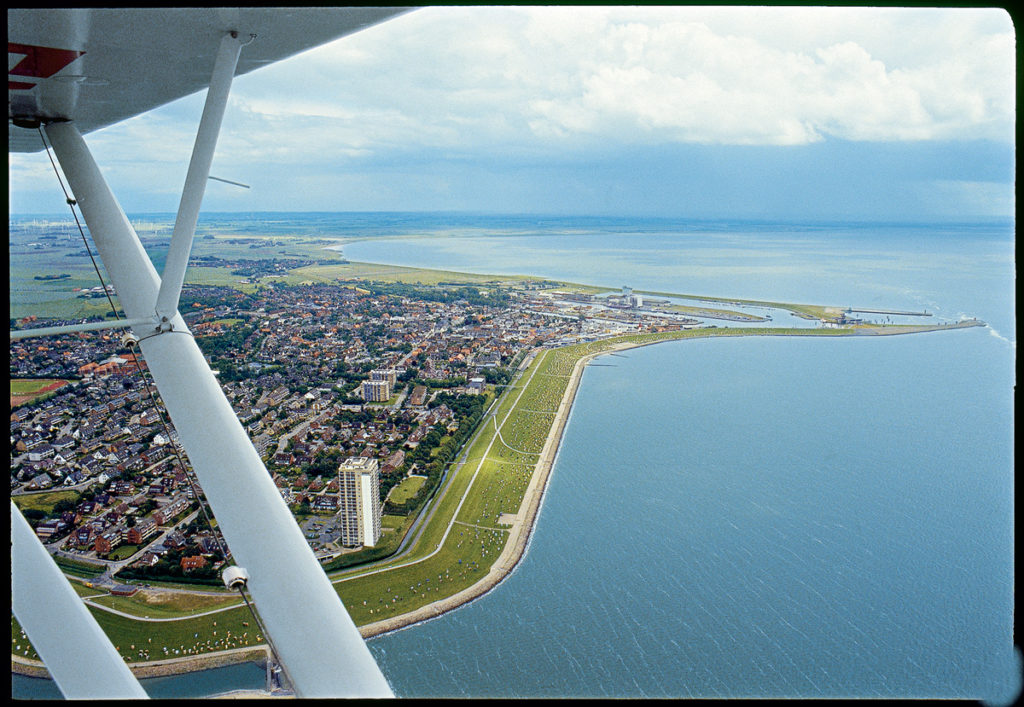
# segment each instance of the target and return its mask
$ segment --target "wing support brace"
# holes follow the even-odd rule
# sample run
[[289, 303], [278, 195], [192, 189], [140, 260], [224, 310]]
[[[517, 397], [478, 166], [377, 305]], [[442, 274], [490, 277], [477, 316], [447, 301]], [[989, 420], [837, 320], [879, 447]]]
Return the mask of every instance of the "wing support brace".
[[156, 314], [160, 329], [165, 329], [177, 311], [180, 294], [191, 249], [197, 220], [233, 78], [242, 45], [237, 38], [237, 32], [231, 32], [223, 37], [219, 48], [189, 166], [156, 302]]
[[149, 699], [147, 694], [102, 629], [63, 575], [12, 500], [11, 513], [12, 611], [66, 699]]
[[52, 336], [61, 334], [119, 328], [126, 328], [149, 324], [153, 321], [149, 318], [142, 319], [90, 322], [74, 325], [36, 328], [10, 331], [10, 339], [14, 341], [28, 338]]
[[[248, 588], [291, 684], [299, 697], [392, 697], [391, 688], [299, 528], [176, 308], [196, 215], [201, 195], [192, 184], [205, 183], [211, 146], [197, 150], [207, 155], [196, 160], [197, 177], [186, 179], [186, 192], [173, 237], [165, 275], [169, 279], [166, 289], [135, 232], [99, 170], [74, 122], [47, 124], [46, 133], [89, 228], [128, 319], [147, 319], [150, 324], [134, 327], [145, 361], [235, 560], [250, 573]], [[153, 322], [154, 305], [163, 296], [162, 315], [167, 320]], [[218, 57], [217, 73], [228, 64]], [[238, 53], [223, 46], [221, 56]]]

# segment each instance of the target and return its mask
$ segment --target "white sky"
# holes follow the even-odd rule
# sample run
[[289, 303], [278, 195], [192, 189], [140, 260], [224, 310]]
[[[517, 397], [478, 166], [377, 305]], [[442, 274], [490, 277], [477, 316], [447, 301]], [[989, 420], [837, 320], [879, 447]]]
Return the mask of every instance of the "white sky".
[[[893, 189], [925, 194], [930, 181], [945, 190], [942, 210], [971, 209], [974, 216], [1012, 214], [1016, 44], [1011, 18], [1000, 9], [598, 7], [435, 7], [420, 9], [236, 80], [213, 170], [216, 175], [252, 184], [252, 191], [211, 186], [203, 206], [209, 210], [421, 210], [559, 211], [550, 190], [565, 187], [568, 211], [626, 210], [671, 213], [643, 184], [700, 181], [700, 174], [658, 166], [658, 155], [690, 160], [698, 153], [709, 171], [701, 204], [733, 210], [735, 199], [720, 172], [761, 170], [794, 180], [791, 189], [828, 183], [814, 177], [833, 147], [859, 146], [859, 154], [885, 177], [909, 158], [921, 168], [893, 182]], [[202, 102], [199, 94], [88, 137], [126, 211], [175, 210]], [[11, 209], [16, 212], [45, 211], [36, 187], [48, 167], [44, 156], [11, 157]], [[635, 174], [635, 187], [613, 181], [615, 172]], [[830, 192], [834, 210], [842, 211], [839, 194]], [[955, 151], [957, 164], [935, 163]]]

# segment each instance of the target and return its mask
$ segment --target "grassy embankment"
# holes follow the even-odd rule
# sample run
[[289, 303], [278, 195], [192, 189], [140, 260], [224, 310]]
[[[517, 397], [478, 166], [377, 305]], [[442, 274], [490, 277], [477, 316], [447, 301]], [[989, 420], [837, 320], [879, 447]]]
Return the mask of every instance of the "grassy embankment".
[[221, 609], [231, 606], [242, 606], [242, 601], [235, 593], [211, 594], [200, 594], [154, 590], [142, 590], [130, 597], [117, 597], [107, 594], [92, 600], [97, 604], [110, 607], [126, 613], [130, 613], [139, 617], [160, 618], [181, 618], [217, 609]]
[[[335, 581], [340, 595], [358, 625], [394, 618], [467, 588], [486, 575], [508, 538], [508, 531], [498, 521], [502, 513], [518, 513], [527, 484], [554, 419], [554, 412], [569, 382], [573, 366], [579, 358], [625, 346], [647, 345], [662, 341], [717, 336], [836, 336], [907, 333], [957, 327], [951, 326], [852, 327], [843, 329], [778, 328], [762, 329], [715, 328], [623, 336], [543, 352], [505, 392], [470, 443], [465, 464], [458, 469], [442, 497], [437, 500], [433, 518], [408, 555], [373, 568], [357, 568], [340, 573]], [[257, 645], [261, 640], [243, 606], [209, 616], [172, 622], [148, 623], [91, 609], [128, 662], [207, 654], [234, 647]], [[12, 654], [32, 653], [12, 618]], [[122, 609], [129, 606], [136, 614], [140, 607], [112, 597], [101, 600]]]
[[40, 392], [54, 384], [69, 382], [65, 379], [11, 379], [10, 384], [10, 390], [11, 396], [19, 396], [32, 395]]

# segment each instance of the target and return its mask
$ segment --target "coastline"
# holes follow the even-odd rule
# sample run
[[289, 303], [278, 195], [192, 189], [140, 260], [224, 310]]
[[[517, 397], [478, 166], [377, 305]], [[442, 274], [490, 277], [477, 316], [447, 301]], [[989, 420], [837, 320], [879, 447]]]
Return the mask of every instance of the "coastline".
[[[361, 635], [366, 639], [426, 621], [458, 608], [487, 593], [509, 576], [524, 556], [535, 526], [547, 484], [582, 377], [583, 370], [596, 357], [635, 348], [684, 339], [663, 338], [637, 342], [624, 341], [614, 343], [604, 350], [581, 356], [576, 362], [526, 491], [515, 522], [509, 532], [510, 536], [502, 552], [482, 579], [470, 587], [408, 613], [359, 627]], [[977, 319], [949, 324], [912, 325], [887, 330], [876, 327], [860, 330], [810, 330], [806, 333], [789, 333], [782, 336], [884, 336], [983, 326]], [[752, 329], [741, 333], [729, 333], [733, 336], [777, 336], [781, 334]], [[723, 330], [691, 338], [704, 338], [723, 335]]]
[[512, 573], [516, 566], [524, 556], [533, 532], [550, 475], [585, 367], [596, 356], [638, 346], [631, 343], [620, 343], [605, 351], [589, 354], [578, 359], [574, 366], [554, 419], [526, 490], [517, 517], [509, 531], [509, 538], [502, 552], [491, 566], [488, 572], [480, 581], [453, 595], [436, 601], [406, 614], [365, 625], [359, 628], [364, 639], [380, 635], [431, 619], [453, 610], [487, 593]]
[[[781, 333], [758, 329], [736, 330], [717, 329], [712, 333], [682, 337], [660, 338], [643, 341], [618, 341], [599, 351], [583, 355], [576, 361], [515, 520], [509, 531], [509, 537], [501, 553], [481, 580], [463, 590], [402, 615], [357, 627], [364, 639], [386, 634], [442, 615], [472, 601], [490, 591], [512, 573], [525, 554], [537, 520], [547, 484], [585, 368], [596, 357], [635, 348], [671, 341], [719, 336], [864, 336], [895, 335], [984, 326], [982, 321], [968, 320], [950, 324], [912, 325], [896, 328], [833, 329], [829, 330], [813, 329], [798, 333]], [[129, 665], [133, 673], [140, 678], [177, 675], [246, 662], [261, 662], [266, 660], [266, 645], [214, 653]], [[12, 672], [31, 677], [50, 677], [42, 662], [12, 656]]]
[[[484, 577], [473, 585], [457, 593], [400, 616], [360, 626], [359, 631], [365, 639], [401, 629], [436, 617], [453, 610], [487, 593], [507, 577], [523, 557], [534, 528], [548, 480], [585, 367], [595, 357], [645, 344], [620, 342], [607, 350], [583, 356], [575, 363], [554, 420], [524, 496], [517, 518], [509, 531], [510, 535], [503, 550]], [[266, 659], [265, 645], [256, 648], [129, 665], [132, 671], [139, 678], [182, 674], [244, 662], [258, 662]], [[29, 677], [48, 678], [50, 674], [41, 662], [12, 657], [12, 671]]]
[[[136, 678], [152, 678], [184, 674], [249, 662], [265, 665], [268, 650], [265, 644], [253, 647], [238, 648], [222, 652], [142, 663], [128, 664]], [[12, 656], [10, 671], [27, 677], [38, 678], [51, 678], [48, 670], [42, 662]]]

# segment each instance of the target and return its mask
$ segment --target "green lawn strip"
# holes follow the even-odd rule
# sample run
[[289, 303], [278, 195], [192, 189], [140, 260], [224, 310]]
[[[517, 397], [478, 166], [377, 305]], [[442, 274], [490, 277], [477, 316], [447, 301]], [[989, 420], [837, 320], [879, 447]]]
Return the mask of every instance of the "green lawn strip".
[[784, 309], [813, 319], [826, 318], [833, 318], [842, 312], [845, 308], [828, 306], [773, 302], [746, 299], [704, 296], [669, 292], [636, 290], [640, 294], [669, 297], [684, 299], [731, 304], [746, 305]]
[[610, 288], [563, 281], [559, 281], [553, 289], [558, 292], [596, 295], [597, 294], [609, 291]]
[[[469, 485], [476, 468], [476, 464], [466, 463], [460, 468], [448, 487], [443, 497], [439, 500], [431, 522], [424, 530], [419, 540], [414, 546], [411, 553], [399, 560], [394, 561], [391, 565], [398, 564], [422, 558], [434, 551], [441, 542], [448, 524], [452, 518], [459, 503]], [[473, 456], [476, 444], [469, 453]]]
[[457, 521], [461, 523], [499, 528], [498, 517], [504, 513], [514, 514], [518, 512], [531, 476], [532, 466], [524, 464], [504, 463], [496, 460], [488, 459], [482, 466], [472, 490], [460, 512]]
[[204, 654], [232, 648], [261, 645], [262, 637], [250, 611], [245, 606], [206, 616], [178, 621], [152, 622], [134, 620], [91, 607], [90, 611], [123, 657], [128, 663]]
[[399, 530], [408, 519], [407, 516], [392, 515], [388, 514], [383, 514], [381, 520], [382, 528], [393, 530]]
[[[235, 648], [259, 646], [263, 641], [251, 613], [244, 607], [202, 617], [177, 621], [138, 621], [90, 607], [90, 611], [123, 658], [130, 663], [200, 655]], [[15, 618], [11, 615], [11, 654], [36, 660], [40, 659]]]
[[[15, 252], [10, 253], [11, 261], [9, 272], [9, 305], [10, 317], [17, 318], [33, 315], [41, 319], [85, 317], [109, 311], [109, 305], [105, 297], [93, 298], [80, 298], [73, 288], [92, 288], [100, 285], [92, 265], [85, 255], [81, 259], [49, 251]], [[71, 278], [47, 281], [34, 280], [35, 275], [53, 274], [54, 262], [60, 262], [60, 272], [70, 274]], [[104, 271], [105, 282], [109, 282], [109, 278]]]
[[110, 306], [106, 299], [84, 299], [76, 297], [73, 293], [44, 293], [28, 292], [18, 293], [12, 290], [10, 294], [9, 316], [15, 319], [28, 316], [37, 316], [40, 320], [53, 319], [84, 319], [95, 316], [106, 317], [110, 311]]
[[74, 560], [58, 555], [54, 555], [53, 558], [58, 567], [66, 574], [73, 575], [88, 580], [103, 574], [105, 566]]
[[[453, 514], [464, 496], [467, 485], [475, 473], [482, 484], [494, 483], [499, 465], [481, 457], [494, 437], [494, 422], [488, 421], [469, 449], [467, 461], [438, 505], [434, 518], [410, 555], [379, 568], [350, 573], [347, 577], [356, 577], [335, 584], [357, 623], [365, 623], [402, 614], [470, 586], [487, 572], [503, 547], [507, 534], [504, 530], [477, 528], [460, 523], [455, 525], [441, 549], [435, 553]], [[481, 501], [474, 493], [468, 496], [466, 502], [470, 507], [468, 518], [489, 517], [493, 512], [489, 501], [498, 506], [500, 496], [501, 512], [516, 512], [521, 502], [525, 485], [520, 478], [521, 491], [516, 495], [510, 488]], [[390, 602], [374, 592], [391, 586], [387, 578], [399, 577], [393, 581], [396, 587], [422, 587], [426, 579], [444, 573], [444, 592], [420, 591], [418, 596], [412, 591], [392, 593]], [[479, 558], [475, 553], [476, 545], [465, 546], [469, 527], [484, 543]], [[497, 407], [499, 422], [511, 407], [503, 401]], [[519, 388], [509, 388], [506, 394], [513, 402], [520, 392]], [[531, 366], [531, 370], [542, 364], [546, 356], [538, 356]], [[522, 375], [522, 380], [531, 380], [529, 370]], [[496, 439], [491, 451], [502, 445]], [[520, 469], [530, 468], [521, 464]]]
[[[492, 433], [494, 429], [494, 424], [493, 420], [501, 421], [513, 407], [517, 397], [524, 389], [524, 384], [520, 381], [504, 389], [504, 393], [492, 410], [492, 414], [485, 419], [486, 429], [487, 433]], [[524, 373], [521, 379], [526, 379], [529, 373]]]
[[[189, 589], [206, 592], [220, 592], [227, 596], [233, 596], [234, 592], [230, 592], [221, 584], [213, 584], [203, 585], [178, 582], [163, 581], [149, 578], [143, 579], [122, 579], [119, 575], [117, 579], [119, 583], [130, 585], [143, 586], [150, 588]], [[217, 524], [215, 518], [213, 523]]]
[[[356, 576], [384, 567], [392, 567], [421, 560], [435, 551], [443, 538], [448, 525], [464, 495], [494, 434], [494, 424], [489, 414], [473, 438], [467, 453], [467, 462], [461, 466], [455, 476], [451, 481], [443, 497], [435, 501], [436, 507], [432, 520], [408, 554], [373, 568], [355, 568], [332, 575], [332, 579], [345, 578]], [[519, 390], [518, 386], [508, 388], [496, 406], [497, 419], [501, 419], [512, 403]], [[524, 372], [522, 379], [526, 380], [529, 372]], [[531, 365], [536, 365], [539, 358]]]
[[108, 559], [115, 561], [125, 560], [135, 554], [139, 549], [139, 545], [121, 545], [110, 552]]
[[523, 375], [529, 382], [521, 395], [510, 396], [510, 400], [517, 400], [514, 407], [502, 423], [500, 439], [495, 441], [488, 459], [482, 464], [473, 489], [459, 515], [458, 521], [475, 525], [497, 526], [501, 513], [518, 513], [533, 470], [555, 419], [554, 411], [562, 398], [569, 379], [562, 371], [568, 370], [558, 349], [537, 358], [532, 367], [534, 376]]
[[187, 271], [185, 283], [190, 285], [209, 286], [219, 286], [230, 287], [250, 295], [256, 290], [257, 285], [244, 276], [232, 274], [229, 268], [223, 267], [213, 267], [197, 265], [190, 265]]
[[306, 260], [327, 260], [342, 259], [338, 251], [327, 250], [324, 243], [309, 239], [299, 235], [255, 236], [236, 234], [219, 234], [212, 238], [198, 237], [194, 240], [192, 258], [208, 256], [229, 260], [259, 260], [292, 258]]
[[725, 317], [732, 319], [747, 321], [765, 321], [764, 317], [732, 310], [709, 307], [692, 306], [672, 304], [659, 309], [659, 311], [668, 311], [691, 315], [692, 316]]
[[77, 503], [81, 496], [79, 492], [72, 490], [57, 490], [37, 493], [30, 493], [11, 496], [11, 499], [22, 512], [29, 510], [36, 510], [51, 514], [55, 505], [62, 500], [68, 500]]
[[403, 504], [409, 499], [414, 496], [426, 480], [426, 478], [421, 476], [411, 476], [402, 480], [399, 484], [392, 488], [388, 497], [391, 502], [397, 505]]
[[184, 593], [177, 594], [164, 603], [151, 603], [146, 601], [144, 592], [140, 592], [130, 597], [104, 596], [91, 600], [96, 604], [141, 617], [158, 618], [186, 617], [199, 613], [235, 605], [242, 605], [241, 598], [231, 595], [219, 596]]
[[343, 601], [357, 626], [407, 613], [427, 604], [447, 597], [472, 585], [484, 576], [503, 548], [507, 535], [506, 531], [476, 528], [456, 524], [441, 550], [427, 560], [411, 565], [354, 578], [336, 585]]
[[237, 324], [246, 322], [247, 320], [239, 318], [223, 318], [225, 319], [220, 319], [210, 322], [211, 325], [218, 325], [223, 326], [229, 328], [234, 326]]
[[452, 480], [448, 490], [440, 501], [435, 501], [438, 505], [431, 523], [426, 526], [418, 541], [414, 543], [409, 553], [403, 556], [372, 567], [358, 567], [331, 574], [332, 580], [360, 575], [380, 569], [418, 561], [432, 553], [439, 545], [456, 506], [468, 486], [472, 472], [466, 473], [466, 467], [462, 473], [457, 474]]
[[12, 656], [17, 656], [33, 660], [39, 660], [39, 656], [30, 642], [16, 618], [12, 615], [11, 623], [12, 627], [12, 648], [11, 652]]
[[536, 278], [514, 275], [493, 275], [437, 270], [360, 262], [322, 264], [301, 267], [291, 270], [289, 274], [298, 281], [305, 280], [320, 282], [373, 280], [413, 284], [434, 285], [451, 283], [466, 284], [502, 284], [511, 285], [535, 281]]
[[[509, 446], [527, 453], [539, 454], [542, 449], [550, 429], [555, 419], [555, 413], [535, 411], [531, 408], [524, 408], [533, 400], [524, 399], [502, 429], [502, 437]], [[564, 396], [565, 386], [558, 386]], [[552, 400], [552, 407], [557, 407], [557, 403]]]

